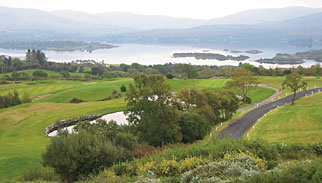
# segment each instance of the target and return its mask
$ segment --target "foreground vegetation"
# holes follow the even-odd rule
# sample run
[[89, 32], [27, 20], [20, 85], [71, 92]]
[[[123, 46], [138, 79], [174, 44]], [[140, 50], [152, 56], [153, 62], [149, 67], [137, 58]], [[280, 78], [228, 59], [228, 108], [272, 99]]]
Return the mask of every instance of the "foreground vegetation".
[[[174, 183], [216, 182], [237, 182], [246, 183], [265, 182], [269, 183], [302, 182], [318, 183], [322, 178], [321, 156], [322, 154], [321, 144], [310, 145], [292, 144], [294, 145], [277, 144], [273, 145], [261, 140], [230, 140], [232, 139], [218, 140], [213, 138], [206, 144], [178, 145], [169, 146], [162, 149], [155, 149], [144, 157], [135, 159], [131, 161], [122, 163], [117, 163], [111, 167], [103, 171], [97, 176], [78, 181], [82, 183], [93, 182], [93, 183], [110, 182], [120, 183], [131, 182]], [[24, 177], [38, 177], [33, 181], [51, 181], [55, 182], [55, 175], [48, 170], [40, 171], [32, 170]]]
[[[59, 181], [61, 177], [54, 173], [53, 169], [48, 168], [44, 169], [41, 164], [41, 155], [51, 140], [44, 135], [45, 127], [54, 122], [65, 118], [91, 114], [103, 114], [125, 110], [127, 105], [122, 98], [103, 101], [103, 99], [113, 94], [115, 89], [124, 96], [130, 91], [129, 84], [134, 84], [133, 79], [127, 78], [92, 80], [86, 81], [48, 78], [43, 80], [25, 81], [11, 81], [7, 84], [1, 85], [0, 93], [4, 95], [15, 90], [20, 94], [27, 91], [34, 100], [43, 95], [48, 95], [32, 103], [19, 105], [0, 110], [0, 176], [4, 179], [34, 180], [38, 178], [42, 180]], [[242, 165], [244, 160], [252, 163], [248, 164], [257, 171], [258, 175], [269, 176], [273, 179], [275, 175], [268, 175], [270, 169], [289, 160], [302, 159], [313, 159], [321, 156], [317, 152], [321, 146], [310, 146], [300, 145], [292, 149], [285, 150], [285, 147], [275, 146], [262, 142], [226, 141], [222, 143], [209, 139], [209, 135], [206, 135], [213, 126], [226, 120], [232, 117], [232, 112], [224, 113], [216, 113], [217, 107], [211, 109], [218, 115], [211, 126], [197, 132], [196, 138], [190, 139], [193, 129], [185, 128], [189, 134], [185, 136], [182, 131], [176, 135], [182, 135], [183, 142], [191, 142], [199, 140], [192, 145], [170, 145], [157, 148], [139, 143], [134, 153], [121, 158], [116, 157], [110, 162], [94, 171], [92, 175], [85, 174], [72, 180], [82, 180], [92, 182], [101, 182], [107, 180], [111, 182], [119, 182], [138, 181], [138, 175], [143, 176], [141, 182], [146, 180], [170, 182], [180, 182], [183, 176], [190, 177], [198, 176], [195, 169], [198, 165], [204, 165], [206, 169], [227, 164], [227, 171], [231, 169], [230, 163], [240, 161], [236, 166]], [[189, 104], [201, 107], [199, 111], [191, 111], [179, 119], [179, 125], [193, 124], [193, 120], [202, 121], [199, 114], [214, 103], [203, 104], [198, 98], [205, 94], [212, 96], [212, 91], [222, 92], [224, 87], [231, 79], [209, 79], [205, 80], [185, 79], [167, 79], [166, 83], [172, 87], [171, 91], [188, 91], [199, 95], [190, 95], [187, 99], [195, 97], [199, 100], [191, 100]], [[247, 95], [253, 103], [262, 101], [270, 96], [275, 91], [270, 89], [256, 87], [251, 89]], [[260, 77], [259, 82], [271, 84], [280, 88], [284, 77]], [[302, 180], [312, 181], [319, 168], [314, 164], [306, 164], [302, 162], [296, 162], [293, 166], [302, 168], [313, 167], [314, 171], [307, 175], [312, 178]], [[232, 175], [228, 173], [219, 179], [225, 180], [248, 181], [247, 176], [239, 180], [239, 175]], [[271, 149], [275, 149], [278, 153], [273, 155], [279, 158], [270, 161], [259, 153], [266, 153]], [[319, 86], [322, 80], [318, 78], [306, 78], [309, 87]], [[257, 143], [263, 144], [265, 150], [246, 152], [245, 149], [255, 148]], [[82, 103], [74, 104], [70, 103], [73, 98], [81, 99]], [[264, 169], [257, 162], [261, 160], [266, 161]], [[227, 151], [225, 143], [233, 147], [233, 151]], [[99, 176], [92, 179], [91, 177], [106, 168]], [[157, 146], [166, 143], [166, 138], [161, 142], [156, 142]], [[225, 152], [219, 155], [221, 151], [219, 146], [224, 146]], [[114, 154], [123, 155], [112, 147]], [[242, 172], [247, 172], [251, 170], [240, 167]], [[123, 139], [128, 135], [122, 134], [118, 140]], [[203, 117], [211, 117], [210, 113], [205, 113]], [[119, 142], [113, 141], [114, 145], [118, 148]], [[143, 137], [139, 135], [137, 141], [142, 141]], [[286, 174], [287, 170], [281, 168], [281, 172]], [[285, 157], [289, 152], [293, 158]], [[169, 141], [170, 143], [177, 142], [180, 136], [174, 141]], [[162, 153], [170, 153], [164, 158]], [[229, 118], [218, 120], [227, 115]], [[52, 72], [47, 75], [53, 75], [58, 72]], [[239, 147], [235, 143], [244, 144]], [[170, 114], [165, 109], [164, 114]], [[109, 146], [114, 146], [110, 143], [105, 143]], [[153, 156], [161, 158], [154, 160]], [[179, 110], [186, 111], [186, 107]], [[132, 133], [132, 129], [125, 130]], [[207, 138], [201, 140], [205, 134]], [[98, 144], [105, 144], [98, 140]], [[184, 174], [190, 171], [189, 176]], [[300, 150], [304, 149], [304, 153], [297, 150]], [[200, 88], [198, 91], [192, 88]], [[126, 147], [122, 143], [121, 148]], [[253, 145], [245, 145], [249, 142]], [[215, 102], [220, 101], [215, 98]], [[194, 165], [184, 165], [191, 163]], [[47, 176], [52, 178], [43, 178]], [[214, 177], [216, 175], [208, 175]], [[133, 174], [127, 172], [134, 172]]]

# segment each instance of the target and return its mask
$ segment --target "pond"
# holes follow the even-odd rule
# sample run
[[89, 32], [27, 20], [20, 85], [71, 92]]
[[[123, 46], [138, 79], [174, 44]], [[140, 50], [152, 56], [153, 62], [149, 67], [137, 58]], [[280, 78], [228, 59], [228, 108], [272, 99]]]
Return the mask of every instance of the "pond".
[[[109, 114], [108, 114], [101, 117], [101, 119], [106, 120], [104, 121], [108, 122], [112, 120], [114, 121], [119, 125], [127, 125], [128, 123], [127, 119], [127, 115], [126, 115], [122, 112], [117, 112]], [[66, 127], [63, 129], [68, 131], [68, 133], [72, 133], [73, 131], [73, 127], [74, 129], [75, 125], [71, 125], [73, 126]], [[48, 136], [53, 137], [57, 135], [57, 130], [54, 131], [48, 134]], [[90, 123], [94, 123], [97, 121], [93, 120], [95, 121], [90, 121]]]

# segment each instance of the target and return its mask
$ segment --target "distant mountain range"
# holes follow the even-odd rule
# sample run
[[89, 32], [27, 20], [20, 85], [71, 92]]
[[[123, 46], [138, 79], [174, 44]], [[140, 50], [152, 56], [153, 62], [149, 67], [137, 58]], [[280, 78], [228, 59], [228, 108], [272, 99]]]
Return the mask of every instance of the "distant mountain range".
[[111, 13], [90, 14], [81, 12], [65, 10], [51, 12], [47, 12], [33, 9], [22, 9], [16, 8], [0, 7], [0, 42], [11, 41], [50, 40], [104, 41], [118, 43], [142, 43], [201, 44], [265, 44], [282, 44], [289, 43], [303, 45], [322, 44], [322, 9], [318, 8], [293, 7], [270, 9], [262, 9], [250, 10], [219, 18], [208, 20], [169, 17], [165, 16], [149, 15], [141, 15], [117, 12]]

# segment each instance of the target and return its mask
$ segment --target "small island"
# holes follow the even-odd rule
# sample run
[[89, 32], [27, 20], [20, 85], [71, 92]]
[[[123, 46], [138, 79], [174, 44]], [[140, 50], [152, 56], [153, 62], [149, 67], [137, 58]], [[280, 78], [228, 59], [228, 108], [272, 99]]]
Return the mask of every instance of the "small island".
[[56, 52], [63, 51], [70, 51], [68, 52], [77, 51], [84, 51], [91, 52], [98, 49], [110, 49], [115, 47], [117, 47], [113, 45], [96, 42], [73, 41], [72, 41], [11, 41], [13, 42], [8, 42], [0, 43], [0, 48], [7, 49], [25, 50], [30, 49], [35, 49], [53, 51], [58, 51]]
[[308, 51], [302, 52], [298, 52], [294, 54], [289, 54], [283, 53], [285, 54], [280, 53], [276, 54], [276, 56], [270, 59], [261, 59], [255, 61], [260, 63], [275, 64], [301, 64], [305, 63], [305, 60], [312, 60], [318, 62], [322, 62], [322, 50], [310, 50]]
[[256, 62], [268, 64], [278, 64], [282, 65], [287, 64], [293, 65], [294, 64], [301, 64], [306, 62], [302, 59], [293, 55], [288, 54], [284, 54], [278, 53], [276, 56], [270, 59], [262, 59], [256, 60]]
[[242, 55], [238, 56], [227, 55], [227, 56], [221, 54], [213, 53], [174, 53], [173, 56], [173, 58], [179, 58], [192, 57], [199, 60], [215, 60], [224, 61], [229, 60], [240, 61], [244, 61], [250, 58], [250, 57]]
[[223, 50], [228, 52], [229, 50], [231, 54], [232, 53], [242, 53], [255, 54], [259, 54], [264, 52], [260, 50], [254, 50], [256, 49], [252, 50], [243, 51], [239, 50], [235, 50], [223, 49]]

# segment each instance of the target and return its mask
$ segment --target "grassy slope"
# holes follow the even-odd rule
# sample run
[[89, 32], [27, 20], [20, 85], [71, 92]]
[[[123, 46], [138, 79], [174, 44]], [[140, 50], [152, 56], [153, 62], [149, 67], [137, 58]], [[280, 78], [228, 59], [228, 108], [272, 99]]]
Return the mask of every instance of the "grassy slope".
[[257, 124], [255, 130], [250, 131], [251, 138], [261, 138], [267, 141], [272, 142], [276, 142], [293, 143], [297, 142], [302, 143], [314, 143], [322, 141], [322, 100], [322, 94], [317, 94], [306, 98], [303, 98], [296, 102], [296, 105], [292, 106], [292, 105], [285, 106], [275, 110], [268, 114], [261, 122]]
[[[32, 76], [33, 72], [37, 70], [40, 70], [45, 72], [49, 75], [47, 76], [63, 76], [58, 72], [48, 70], [40, 69], [26, 69], [28, 70], [16, 71], [19, 72], [23, 72], [31, 74], [29, 75]], [[73, 76], [79, 76], [83, 77], [87, 74], [83, 73], [71, 73], [70, 71], [70, 75]], [[0, 74], [0, 78], [4, 77], [2, 76], [5, 75], [10, 75], [11, 77], [11, 71], [10, 73]]]
[[[39, 69], [26, 69], [28, 70], [18, 71], [16, 72], [22, 72], [29, 73], [32, 77], [32, 73], [37, 70], [40, 70], [45, 72], [49, 75], [47, 76], [61, 76], [61, 74], [57, 72], [47, 70]], [[5, 75], [10, 75], [11, 77], [11, 73], [6, 73], [4, 74], [0, 74], [0, 79], [3, 75], [7, 74]]]
[[41, 166], [40, 161], [41, 155], [49, 141], [49, 137], [44, 136], [45, 127], [58, 120], [70, 117], [75, 117], [83, 115], [115, 112], [124, 109], [125, 104], [123, 99], [118, 99], [102, 102], [93, 102], [77, 104], [66, 104], [44, 103], [40, 103], [26, 104], [6, 109], [0, 110], [0, 177], [14, 177], [20, 175], [25, 168], [35, 166]]
[[[40, 156], [49, 142], [49, 138], [44, 136], [45, 127], [54, 122], [61, 119], [89, 114], [105, 113], [104, 114], [123, 110], [125, 106], [124, 100], [120, 99], [103, 102], [90, 102], [78, 104], [65, 104], [60, 102], [68, 102], [73, 96], [87, 100], [95, 100], [104, 98], [111, 93], [112, 89], [118, 89], [124, 83], [126, 86], [134, 80], [126, 78], [106, 81], [90, 81], [86, 82], [53, 80], [43, 81], [24, 82], [20, 84], [5, 85], [1, 85], [0, 94], [15, 90], [22, 92], [26, 91], [34, 97], [39, 95], [51, 93], [52, 95], [34, 103], [21, 105], [0, 110], [0, 176], [11, 177], [16, 177], [22, 173], [26, 168], [34, 166], [41, 166], [41, 160]], [[176, 79], [167, 81], [175, 91], [185, 87], [207, 88], [214, 89], [219, 89], [223, 87], [227, 80], [225, 79], [199, 80], [180, 80]], [[253, 101], [265, 99], [271, 94], [271, 89], [257, 88], [251, 93]]]
[[[282, 86], [281, 85], [285, 78], [286, 77], [259, 77], [259, 81], [264, 84], [267, 84], [277, 88], [282, 88]], [[316, 87], [322, 87], [322, 78], [310, 77], [305, 77], [304, 79], [308, 84], [309, 88], [313, 88], [316, 84]], [[281, 94], [281, 97], [285, 97], [287, 93], [289, 96], [291, 93], [291, 92], [287, 90], [283, 90]]]

